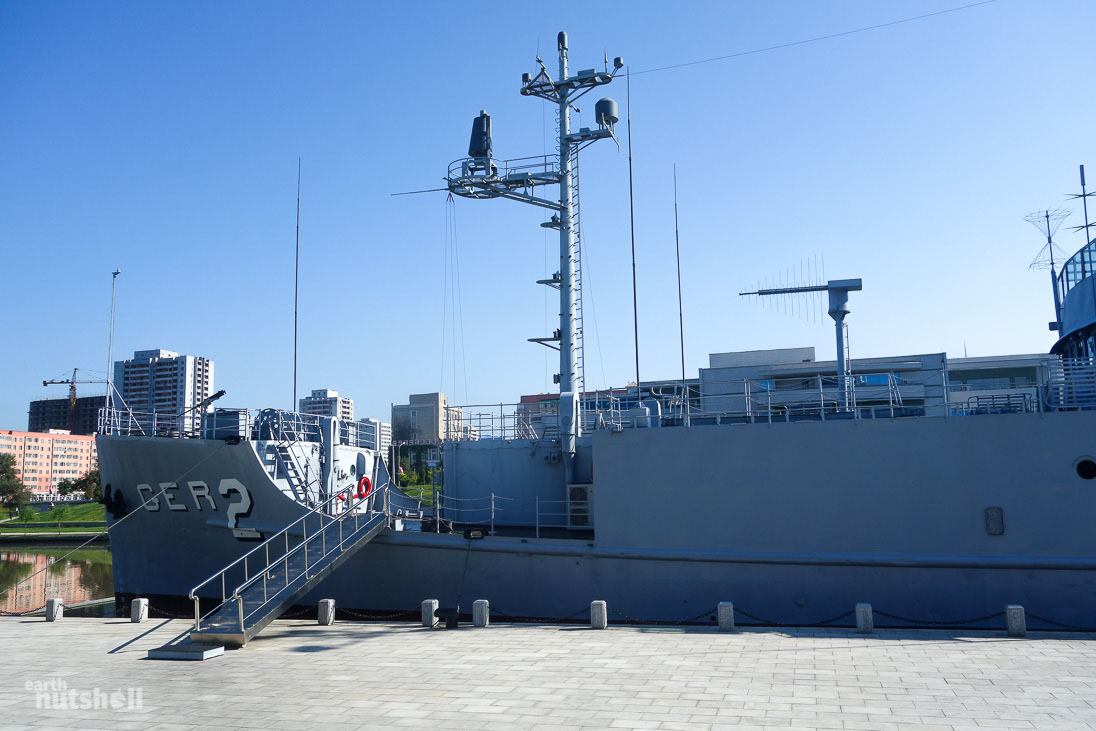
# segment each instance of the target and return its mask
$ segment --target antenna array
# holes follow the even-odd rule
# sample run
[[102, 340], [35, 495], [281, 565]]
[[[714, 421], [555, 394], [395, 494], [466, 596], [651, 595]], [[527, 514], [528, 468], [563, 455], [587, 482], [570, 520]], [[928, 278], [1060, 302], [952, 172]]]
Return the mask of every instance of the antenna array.
[[[826, 288], [824, 253], [803, 260], [763, 280], [757, 280], [755, 289], [748, 291], [745, 286], [739, 295], [752, 297], [762, 307], [794, 316], [812, 322], [822, 322], [825, 311], [824, 295]], [[758, 292], [772, 293], [766, 296]]]

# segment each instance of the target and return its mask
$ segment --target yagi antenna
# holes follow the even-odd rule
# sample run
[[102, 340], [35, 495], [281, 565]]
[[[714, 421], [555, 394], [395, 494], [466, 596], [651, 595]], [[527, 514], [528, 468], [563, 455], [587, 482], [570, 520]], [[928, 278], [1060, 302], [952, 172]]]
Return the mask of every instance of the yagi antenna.
[[824, 292], [828, 295], [828, 313], [835, 322], [836, 332], [836, 354], [837, 374], [841, 390], [840, 395], [840, 405], [842, 410], [846, 410], [850, 402], [850, 382], [848, 378], [848, 359], [846, 349], [847, 334], [844, 319], [850, 313], [849, 292], [862, 291], [862, 280], [858, 279], [832, 280], [820, 284], [762, 289], [754, 291], [741, 292], [739, 296], [778, 296], [782, 297]]
[[[823, 311], [821, 292], [825, 290], [825, 281], [824, 264], [820, 266], [818, 254], [779, 271], [776, 275], [765, 280], [764, 286], [759, 279], [754, 290], [740, 292], [742, 296], [759, 296], [758, 292], [765, 292], [769, 298], [762, 303], [770, 309], [775, 309], [807, 321], [819, 322]], [[780, 290], [779, 296], [771, 296], [774, 290]]]

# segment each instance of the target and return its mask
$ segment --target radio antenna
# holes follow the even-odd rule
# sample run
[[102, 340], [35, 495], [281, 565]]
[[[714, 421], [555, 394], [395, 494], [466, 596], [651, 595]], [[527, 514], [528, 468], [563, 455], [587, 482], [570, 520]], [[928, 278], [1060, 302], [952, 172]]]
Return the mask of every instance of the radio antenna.
[[299, 156], [298, 164], [297, 198], [296, 213], [295, 273], [294, 288], [294, 332], [293, 355], [293, 398], [290, 412], [296, 412], [298, 407], [297, 396], [298, 354], [298, 294], [299, 272], [299, 240], [300, 206], [301, 166], [301, 160]]
[[[1046, 209], [1033, 212], [1026, 216], [1025, 220], [1037, 228], [1046, 238], [1046, 242], [1029, 266], [1030, 269], [1049, 269], [1055, 312], [1055, 320], [1051, 325], [1051, 329], [1057, 331], [1060, 337], [1062, 333], [1061, 302], [1061, 297], [1057, 283], [1055, 256], [1062, 261], [1066, 258], [1064, 252], [1054, 243], [1052, 238], [1059, 228], [1063, 220], [1070, 215], [1070, 211], [1066, 209]], [[1084, 260], [1082, 256], [1082, 279], [1084, 270]]]
[[679, 236], [676, 164], [674, 164], [673, 172], [674, 188], [675, 245], [677, 270], [677, 278], [679, 309], [679, 328], [681, 353], [683, 414], [685, 426], [689, 427], [689, 404], [685, 365], [685, 358], [683, 328], [683, 313], [680, 260], [680, 245]]
[[630, 109], [630, 67], [626, 73], [626, 100], [628, 147], [629, 190], [629, 207], [632, 265], [633, 303], [634, 338], [636, 370], [637, 407], [641, 405], [639, 342], [638, 341], [638, 313], [634, 221], [633, 163], [632, 158], [632, 139]]

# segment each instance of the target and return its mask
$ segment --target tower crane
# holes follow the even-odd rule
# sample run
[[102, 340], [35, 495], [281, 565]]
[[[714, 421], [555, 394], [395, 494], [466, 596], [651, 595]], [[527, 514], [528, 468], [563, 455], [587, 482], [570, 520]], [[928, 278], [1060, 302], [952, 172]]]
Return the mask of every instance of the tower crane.
[[77, 383], [89, 384], [100, 383], [108, 383], [104, 380], [77, 380], [78, 368], [74, 368], [70, 379], [55, 380], [43, 380], [43, 386], [53, 385], [68, 384], [69, 388], [69, 406], [68, 425], [71, 431], [75, 429], [75, 420], [76, 414], [75, 410], [77, 399]]

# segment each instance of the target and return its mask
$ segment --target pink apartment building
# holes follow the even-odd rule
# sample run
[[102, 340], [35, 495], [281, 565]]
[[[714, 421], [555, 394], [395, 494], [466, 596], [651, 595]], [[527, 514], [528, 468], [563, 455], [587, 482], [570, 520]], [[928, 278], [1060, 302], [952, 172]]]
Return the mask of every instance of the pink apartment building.
[[65, 430], [50, 430], [44, 433], [7, 430], [0, 430], [0, 453], [13, 454], [17, 472], [26, 488], [35, 494], [46, 495], [55, 492], [57, 484], [65, 479], [78, 479], [97, 467], [97, 455], [94, 436], [73, 435]]

